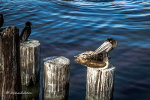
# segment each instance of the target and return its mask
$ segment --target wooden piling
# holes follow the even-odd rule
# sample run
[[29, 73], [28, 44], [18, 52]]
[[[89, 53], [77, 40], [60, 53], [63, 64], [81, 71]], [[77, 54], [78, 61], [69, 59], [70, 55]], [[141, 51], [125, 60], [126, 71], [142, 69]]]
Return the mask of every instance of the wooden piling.
[[35, 40], [29, 40], [27, 41], [26, 41], [22, 43], [20, 43], [20, 59], [21, 75], [21, 84], [24, 86], [35, 85], [38, 81], [39, 83], [40, 77], [40, 45], [39, 41]]
[[44, 100], [68, 100], [69, 85], [70, 73], [70, 61], [69, 59], [62, 56], [60, 57], [51, 57], [44, 59]]
[[[0, 73], [2, 72], [2, 45], [1, 47], [2, 43], [1, 44], [2, 41], [2, 33], [3, 35], [2, 31], [4, 31], [0, 29]], [[2, 74], [0, 74], [0, 75], [1, 75]]]
[[86, 91], [86, 100], [112, 100], [113, 96], [112, 98], [113, 92], [114, 76], [114, 74], [115, 68], [113, 67], [105, 69], [95, 68], [87, 67], [87, 76]]
[[9, 27], [0, 32], [0, 64], [1, 65], [0, 72], [0, 99], [3, 100], [20, 100], [20, 95], [17, 95], [17, 93], [21, 91], [21, 82], [20, 75], [19, 52], [19, 30], [15, 27]]

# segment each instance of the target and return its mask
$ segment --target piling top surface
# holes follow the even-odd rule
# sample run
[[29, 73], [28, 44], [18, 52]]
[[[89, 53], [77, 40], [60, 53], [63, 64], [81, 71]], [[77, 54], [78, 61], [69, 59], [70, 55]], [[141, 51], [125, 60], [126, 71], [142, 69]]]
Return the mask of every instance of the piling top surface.
[[8, 27], [4, 29], [0, 29], [0, 36], [3, 37], [10, 37], [16, 34], [18, 34], [19, 30], [18, 31], [17, 27], [11, 26], [13, 27]]
[[115, 70], [115, 67], [113, 66], [109, 66], [111, 67], [103, 69], [101, 68], [96, 68], [86, 67], [89, 69], [97, 71], [95, 70], [99, 71], [97, 70], [101, 71], [99, 70], [104, 71], [108, 71]]
[[30, 40], [26, 41], [22, 43], [20, 43], [20, 46], [27, 47], [36, 47], [40, 45], [40, 42], [37, 40]]
[[58, 57], [56, 56], [52, 56], [54, 57], [48, 57], [43, 60], [45, 64], [51, 64], [57, 66], [61, 65], [59, 66], [65, 66], [70, 64], [70, 60], [67, 58], [62, 56]]

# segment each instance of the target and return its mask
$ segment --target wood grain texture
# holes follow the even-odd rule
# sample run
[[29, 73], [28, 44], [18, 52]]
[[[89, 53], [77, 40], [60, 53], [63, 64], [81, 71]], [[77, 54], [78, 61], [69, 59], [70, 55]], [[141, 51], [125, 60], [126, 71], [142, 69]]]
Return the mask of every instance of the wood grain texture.
[[67, 100], [68, 98], [69, 87], [70, 71], [70, 60], [67, 58], [60, 56], [62, 57], [52, 57], [44, 59], [44, 100]]
[[86, 100], [111, 100], [113, 91], [114, 77], [114, 73], [115, 69], [114, 67], [105, 69], [93, 68], [88, 67], [87, 70], [87, 76], [86, 91]]
[[40, 79], [40, 45], [39, 41], [35, 40], [28, 40], [28, 41], [21, 43], [20, 44], [20, 59], [21, 75], [21, 81], [22, 85], [27, 86], [31, 85], [32, 83], [33, 85], [36, 84]]
[[21, 86], [20, 88], [21, 82], [20, 77], [19, 54], [19, 30], [15, 27], [9, 27], [5, 29], [0, 33], [0, 61], [1, 65], [0, 72], [0, 92], [1, 100], [15, 100], [20, 99], [20, 96], [17, 96], [16, 93], [21, 91]]

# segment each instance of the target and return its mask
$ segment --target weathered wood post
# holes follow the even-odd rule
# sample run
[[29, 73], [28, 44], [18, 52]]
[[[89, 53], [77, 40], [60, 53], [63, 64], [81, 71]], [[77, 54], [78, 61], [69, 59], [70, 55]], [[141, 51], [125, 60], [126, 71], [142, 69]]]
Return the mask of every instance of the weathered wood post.
[[20, 73], [19, 56], [19, 30], [15, 27], [9, 27], [0, 32], [0, 62], [1, 66], [0, 71], [0, 99], [3, 100], [20, 100], [20, 95], [17, 95], [17, 93], [21, 91], [21, 84]]
[[40, 45], [39, 41], [35, 40], [29, 40], [27, 41], [26, 41], [22, 43], [20, 43], [20, 59], [21, 75], [21, 84], [24, 86], [35, 85], [40, 79]]
[[51, 57], [44, 59], [44, 100], [66, 100], [68, 99], [69, 87], [70, 71], [70, 61], [69, 59], [62, 56], [60, 57]]
[[96, 68], [87, 67], [87, 76], [86, 91], [86, 100], [110, 100], [114, 97], [112, 96], [113, 94], [113, 89], [114, 79], [114, 75], [115, 67], [108, 68], [104, 69]]
[[116, 40], [112, 38], [107, 38], [109, 39], [105, 40], [103, 44], [94, 51], [87, 51], [80, 54], [76, 56], [74, 57], [76, 57], [75, 61], [87, 67], [87, 75], [86, 92], [86, 100], [111, 100], [113, 99], [114, 75], [115, 68], [111, 66], [110, 66], [108, 53], [112, 50], [117, 46], [117, 42]]

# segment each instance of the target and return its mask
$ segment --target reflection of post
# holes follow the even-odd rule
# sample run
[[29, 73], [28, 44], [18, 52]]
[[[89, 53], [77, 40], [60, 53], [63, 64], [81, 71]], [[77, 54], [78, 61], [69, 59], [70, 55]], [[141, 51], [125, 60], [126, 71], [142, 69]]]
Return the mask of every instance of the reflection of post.
[[93, 68], [87, 67], [87, 77], [86, 92], [86, 100], [110, 100], [112, 99], [113, 91], [114, 75], [115, 68], [114, 67], [110, 68], [104, 69]]
[[21, 75], [21, 81], [22, 85], [29, 86], [30, 84], [34, 84], [35, 86], [35, 83], [39, 81], [40, 69], [40, 45], [39, 41], [35, 40], [28, 40], [30, 41], [26, 41], [22, 43], [20, 43], [20, 59]]
[[70, 71], [70, 60], [66, 58], [61, 56], [62, 57], [52, 57], [44, 59], [44, 100], [67, 100], [68, 98], [69, 87]]
[[3, 100], [20, 100], [20, 95], [17, 95], [17, 93], [21, 91], [21, 89], [20, 84], [21, 86], [20, 74], [19, 57], [19, 30], [15, 27], [9, 27], [5, 29], [0, 33], [0, 51], [1, 63], [0, 80], [0, 99]]

